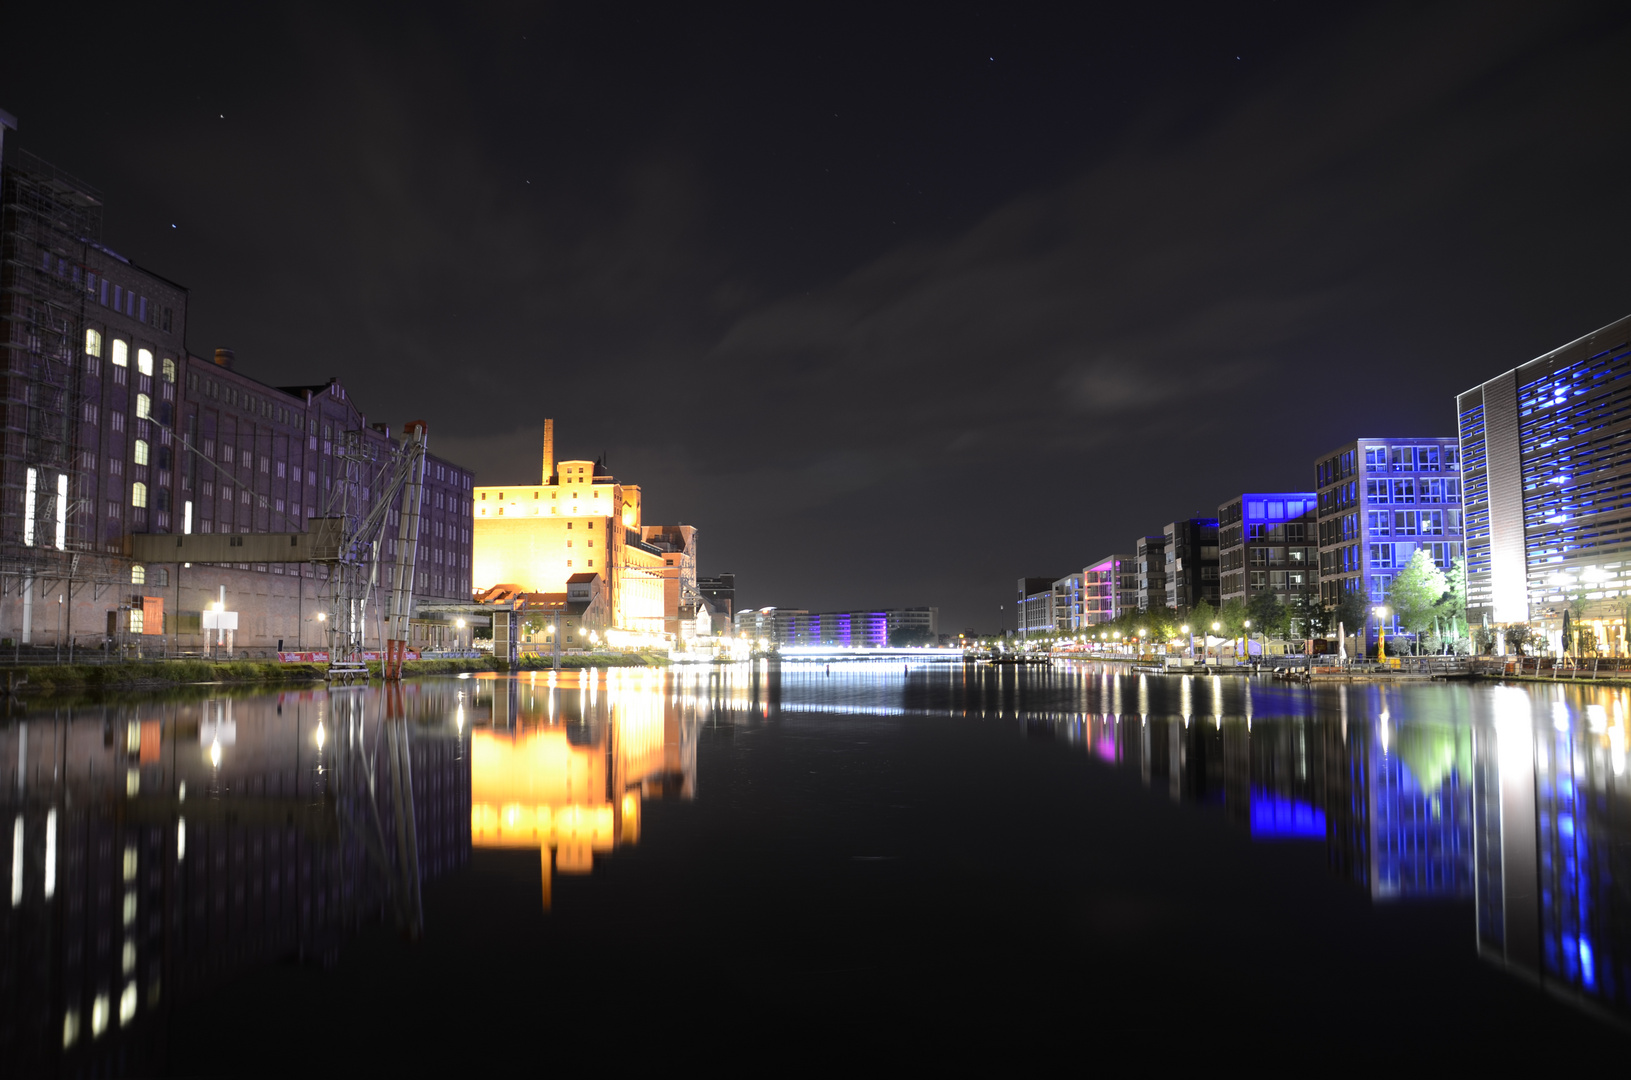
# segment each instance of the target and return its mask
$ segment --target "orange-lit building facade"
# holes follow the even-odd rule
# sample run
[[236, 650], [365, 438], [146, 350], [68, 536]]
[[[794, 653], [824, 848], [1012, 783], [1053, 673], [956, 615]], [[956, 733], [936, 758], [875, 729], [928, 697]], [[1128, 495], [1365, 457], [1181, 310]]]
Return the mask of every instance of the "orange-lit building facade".
[[[640, 486], [619, 482], [602, 463], [583, 459], [553, 460], [553, 421], [547, 421], [541, 480], [534, 484], [481, 486], [473, 489], [473, 590], [478, 594], [499, 586], [510, 586], [523, 593], [566, 594], [568, 579], [581, 574], [597, 574], [603, 585], [612, 630], [659, 634], [672, 631], [667, 595], [669, 574], [678, 579], [688, 564], [693, 593], [695, 576], [695, 529], [690, 527], [642, 527]], [[662, 543], [647, 542], [646, 534], [665, 539], [678, 528], [685, 531], [685, 550], [679, 558]]]

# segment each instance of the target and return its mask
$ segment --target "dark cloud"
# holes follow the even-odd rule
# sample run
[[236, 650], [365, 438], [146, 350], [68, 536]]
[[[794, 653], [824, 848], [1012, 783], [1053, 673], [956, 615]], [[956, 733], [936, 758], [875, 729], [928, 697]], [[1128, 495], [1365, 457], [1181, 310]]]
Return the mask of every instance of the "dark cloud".
[[[1020, 574], [1061, 574], [1244, 488], [1302, 486], [1315, 454], [1356, 433], [1451, 432], [1454, 391], [1626, 313], [1631, 275], [1617, 253], [1627, 229], [1628, 21], [1620, 7], [1474, 4], [1295, 13], [1268, 4], [1155, 16], [1065, 7], [1044, 16], [936, 9], [936, 19], [820, 10], [534, 12], [521, 8], [274, 11], [248, 27], [219, 14], [176, 20], [183, 47], [214, 66], [158, 70], [114, 100], [94, 83], [47, 86], [51, 62], [9, 44], [0, 105], [22, 115], [24, 142], [106, 189], [112, 243], [193, 288], [192, 348], [232, 344], [251, 371], [275, 383], [345, 376], [373, 414], [430, 419], [439, 446], [497, 482], [533, 476], [542, 417], [555, 416], [563, 452], [599, 455], [645, 487], [649, 514], [702, 526], [704, 570], [737, 570], [748, 601], [813, 607], [935, 602], [951, 624], [986, 626]], [[76, 59], [91, 70], [110, 69], [147, 24], [93, 21]]]

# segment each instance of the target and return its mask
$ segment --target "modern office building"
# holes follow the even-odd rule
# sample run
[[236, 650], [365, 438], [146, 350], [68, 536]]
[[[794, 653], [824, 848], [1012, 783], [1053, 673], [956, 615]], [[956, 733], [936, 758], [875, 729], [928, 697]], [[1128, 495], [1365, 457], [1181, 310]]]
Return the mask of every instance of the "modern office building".
[[[323, 647], [327, 566], [308, 562], [180, 563], [127, 557], [137, 536], [199, 533], [304, 533], [311, 518], [371, 512], [381, 495], [378, 481], [400, 449], [387, 425], [369, 422], [337, 378], [316, 386], [274, 387], [235, 370], [231, 350], [216, 349], [212, 360], [191, 355], [186, 344], [188, 290], [100, 244], [102, 197], [91, 186], [8, 144], [0, 154], [0, 365], [0, 429], [0, 629], [23, 645], [70, 643], [95, 648], [109, 639], [163, 648], [202, 649], [201, 611], [216, 602], [238, 615], [233, 645], [248, 652]], [[415, 602], [469, 601], [469, 474], [443, 458], [427, 458]], [[455, 623], [418, 619], [411, 637], [416, 645], [451, 643]], [[388, 528], [381, 556], [384, 580], [395, 563], [395, 533]], [[0, 135], [15, 123], [0, 113]], [[377, 619], [364, 638], [377, 644]]]
[[1166, 552], [1167, 538], [1164, 534], [1142, 536], [1136, 541], [1135, 552], [1137, 583], [1137, 609], [1142, 610], [1160, 610], [1167, 605], [1167, 583], [1168, 561]]
[[1073, 632], [1085, 625], [1084, 589], [1083, 573], [1077, 572], [1056, 580], [1053, 584], [1054, 602], [1054, 629], [1061, 632]]
[[1054, 578], [1038, 577], [1018, 578], [1016, 590], [1017, 633], [1022, 636], [1054, 632], [1056, 623], [1054, 611], [1055, 599], [1053, 588]]
[[1581, 599], [1589, 605], [1584, 622], [1593, 626], [1605, 650], [1624, 651], [1624, 604], [1631, 579], [1631, 460], [1616, 429], [1631, 399], [1631, 316], [1521, 365], [1458, 396], [1457, 407], [1466, 489], [1468, 615], [1473, 623], [1510, 624], [1543, 617], [1557, 634], [1566, 604]]
[[811, 646], [822, 645], [878, 648], [904, 644], [934, 644], [938, 634], [938, 607], [923, 607], [812, 613], [804, 609], [769, 608], [740, 610], [735, 617], [736, 634], [785, 646]]
[[1270, 591], [1284, 604], [1292, 604], [1299, 598], [1318, 599], [1317, 498], [1315, 492], [1281, 492], [1273, 493], [1244, 493], [1219, 506], [1219, 601], [1239, 600], [1245, 602]]
[[1109, 622], [1127, 612], [1138, 610], [1138, 576], [1136, 555], [1109, 555], [1085, 567], [1082, 572], [1083, 588], [1083, 625], [1091, 626]]
[[1462, 553], [1463, 534], [1460, 453], [1458, 439], [1439, 437], [1365, 438], [1344, 444], [1316, 459], [1320, 596], [1327, 611], [1335, 607], [1346, 593], [1361, 593], [1373, 606], [1385, 602], [1395, 572], [1407, 565], [1417, 549], [1426, 549], [1439, 567], [1448, 572]]
[[1164, 554], [1166, 562], [1164, 606], [1183, 616], [1203, 602], [1216, 607], [1219, 601], [1219, 568], [1218, 523], [1216, 518], [1193, 517], [1168, 524], [1164, 530]]

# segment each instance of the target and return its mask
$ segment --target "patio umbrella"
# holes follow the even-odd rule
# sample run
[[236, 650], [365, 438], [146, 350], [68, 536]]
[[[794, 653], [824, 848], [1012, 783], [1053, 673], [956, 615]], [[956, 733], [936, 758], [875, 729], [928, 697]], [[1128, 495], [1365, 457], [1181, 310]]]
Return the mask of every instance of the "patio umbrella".
[[1569, 652], [1571, 628], [1571, 614], [1566, 608], [1563, 616], [1562, 633], [1562, 650], [1566, 656]]

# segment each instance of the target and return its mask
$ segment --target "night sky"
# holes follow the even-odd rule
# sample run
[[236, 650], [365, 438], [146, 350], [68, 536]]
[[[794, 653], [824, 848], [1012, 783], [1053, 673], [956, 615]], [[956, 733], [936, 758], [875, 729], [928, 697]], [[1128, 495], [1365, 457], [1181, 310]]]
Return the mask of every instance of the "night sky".
[[0, 47], [0, 106], [20, 119], [16, 141], [103, 191], [108, 246], [190, 289], [189, 348], [234, 347], [241, 370], [277, 386], [343, 379], [371, 420], [427, 419], [433, 448], [498, 484], [536, 478], [543, 417], [554, 416], [560, 456], [607, 456], [615, 475], [644, 486], [647, 522], [699, 525], [701, 572], [735, 571], [741, 604], [831, 609], [938, 604], [944, 630], [993, 629], [1019, 575], [1060, 576], [1241, 491], [1306, 488], [1318, 454], [1358, 435], [1454, 434], [1453, 393], [1630, 313], [1631, 7], [1622, 4], [1304, 5], [840, 5], [383, 5], [35, 6], [7, 11]]

